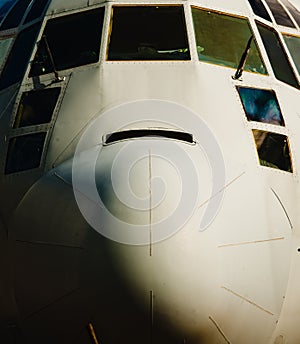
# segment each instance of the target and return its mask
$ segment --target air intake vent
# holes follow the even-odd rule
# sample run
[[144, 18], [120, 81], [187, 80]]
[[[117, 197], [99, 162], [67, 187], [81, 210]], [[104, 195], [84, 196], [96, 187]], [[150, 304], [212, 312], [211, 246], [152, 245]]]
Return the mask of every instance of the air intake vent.
[[172, 139], [189, 143], [194, 143], [193, 135], [188, 133], [177, 131], [166, 130], [158, 129], [137, 129], [133, 130], [120, 131], [116, 132], [106, 135], [104, 140], [105, 144], [109, 144], [124, 140], [147, 137], [158, 137], [163, 138]]

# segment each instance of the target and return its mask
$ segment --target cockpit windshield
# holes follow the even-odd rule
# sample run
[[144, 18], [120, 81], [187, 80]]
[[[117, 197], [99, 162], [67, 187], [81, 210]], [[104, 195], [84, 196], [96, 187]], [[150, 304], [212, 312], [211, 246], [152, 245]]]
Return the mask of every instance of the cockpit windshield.
[[267, 3], [273, 14], [275, 20], [278, 25], [281, 25], [293, 28], [295, 28], [295, 26], [288, 14], [285, 10], [283, 6], [276, 0], [266, 0]]
[[[243, 18], [234, 17], [229, 15], [193, 7], [192, 10], [195, 33], [199, 60], [201, 61], [234, 68], [237, 68], [239, 64], [244, 51], [250, 39], [253, 35], [247, 20]], [[244, 70], [263, 74], [267, 74], [267, 71], [259, 52], [255, 39], [253, 39], [251, 43], [248, 57], [245, 66]]]
[[295, 64], [298, 72], [300, 76], [300, 38], [299, 36], [295, 36], [289, 35], [284, 34], [283, 37], [286, 44], [289, 50]]
[[109, 42], [108, 55], [108, 60], [189, 60], [190, 56], [183, 7], [178, 5], [170, 6], [161, 6], [146, 5], [142, 6], [113, 6], [112, 29]]

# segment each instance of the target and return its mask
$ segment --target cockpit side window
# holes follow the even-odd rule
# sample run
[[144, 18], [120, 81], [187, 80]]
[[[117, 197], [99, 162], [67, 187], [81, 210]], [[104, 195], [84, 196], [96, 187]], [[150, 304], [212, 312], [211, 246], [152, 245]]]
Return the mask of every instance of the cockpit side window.
[[274, 17], [277, 24], [289, 27], [295, 28], [295, 26], [293, 22], [281, 4], [276, 0], [265, 0], [267, 3], [272, 12]]
[[257, 23], [258, 28], [267, 53], [274, 71], [274, 73], [277, 79], [282, 81], [294, 87], [299, 88], [299, 85], [288, 59], [284, 51], [284, 49], [276, 31], [273, 30], [264, 25]]
[[107, 60], [190, 60], [190, 55], [188, 47], [188, 41], [183, 6], [113, 6], [112, 27], [109, 42], [108, 53]]
[[28, 65], [37, 36], [40, 28], [40, 24], [36, 24], [20, 32], [15, 40], [5, 65], [0, 76], [0, 90], [21, 81], [23, 78]]
[[296, 36], [289, 35], [283, 34], [283, 37], [286, 44], [289, 50], [295, 64], [298, 71], [299, 76], [300, 74], [300, 37]]
[[22, 95], [13, 128], [19, 128], [28, 126], [48, 123], [51, 121], [53, 112], [55, 108], [60, 92], [60, 88], [51, 88], [43, 90], [26, 92], [25, 91]]
[[261, 0], [248, 0], [252, 9], [254, 13], [262, 18], [271, 22], [271, 19], [264, 5]]
[[98, 62], [100, 49], [104, 12], [104, 6], [97, 9], [74, 14], [49, 20], [46, 26], [42, 37], [39, 43], [38, 49], [31, 68], [29, 77], [51, 73], [55, 70], [62, 70]]
[[287, 136], [281, 134], [260, 130], [254, 129], [252, 130], [258, 154], [260, 165], [282, 170], [288, 172], [293, 172], [290, 153], [289, 142]]
[[[237, 68], [244, 52], [250, 39], [253, 35], [248, 22], [246, 19], [235, 17], [228, 15], [192, 7], [192, 12], [199, 60], [202, 61], [228, 67]], [[260, 54], [255, 39], [253, 39], [251, 43], [250, 50], [244, 70], [262, 74], [267, 74], [267, 71]]]
[[5, 170], [5, 174], [9, 174], [23, 171], [36, 168], [40, 166], [42, 154], [46, 136], [46, 132], [41, 132], [32, 134], [15, 137], [10, 139], [8, 149], [6, 165]]
[[245, 113], [248, 121], [253, 121], [271, 124], [282, 126], [285, 126], [284, 121], [278, 102], [275, 92], [272, 90], [259, 89], [246, 87], [242, 87], [238, 86], [237, 89], [242, 102]]

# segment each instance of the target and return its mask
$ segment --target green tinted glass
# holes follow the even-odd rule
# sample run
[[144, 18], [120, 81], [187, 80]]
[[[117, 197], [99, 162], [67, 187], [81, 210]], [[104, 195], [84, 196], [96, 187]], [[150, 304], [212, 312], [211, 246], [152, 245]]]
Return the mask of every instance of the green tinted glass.
[[[253, 34], [246, 19], [238, 18], [214, 12], [208, 11], [193, 7], [192, 10], [195, 33], [199, 60], [228, 67], [237, 68], [250, 38]], [[266, 69], [261, 57], [255, 40], [252, 41], [249, 53], [244, 70], [263, 74], [267, 74]]]
[[13, 40], [13, 38], [6, 38], [8, 39], [4, 39], [0, 40], [0, 70], [4, 63], [7, 56], [7, 52], [8, 52], [10, 47]]
[[284, 37], [285, 43], [286, 43], [288, 47], [294, 62], [297, 68], [299, 75], [300, 73], [300, 37], [286, 35], [282, 36]]

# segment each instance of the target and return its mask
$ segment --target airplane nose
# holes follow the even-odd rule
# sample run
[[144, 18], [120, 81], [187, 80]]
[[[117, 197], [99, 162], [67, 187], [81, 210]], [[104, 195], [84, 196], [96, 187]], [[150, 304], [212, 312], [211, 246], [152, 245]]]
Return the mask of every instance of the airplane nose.
[[210, 188], [206, 174], [209, 174], [209, 168], [205, 158], [193, 142], [170, 139], [162, 136], [150, 137], [144, 137], [126, 140], [117, 140], [111, 143], [96, 147], [80, 154], [73, 162], [73, 187], [78, 205], [82, 213], [91, 226], [103, 235], [115, 241], [130, 244], [141, 245], [158, 242], [171, 236], [183, 227], [193, 214], [199, 201], [199, 170], [197, 166], [201, 166], [201, 179], [206, 179], [206, 183], [202, 183], [201, 188], [202, 197], [208, 197]]

